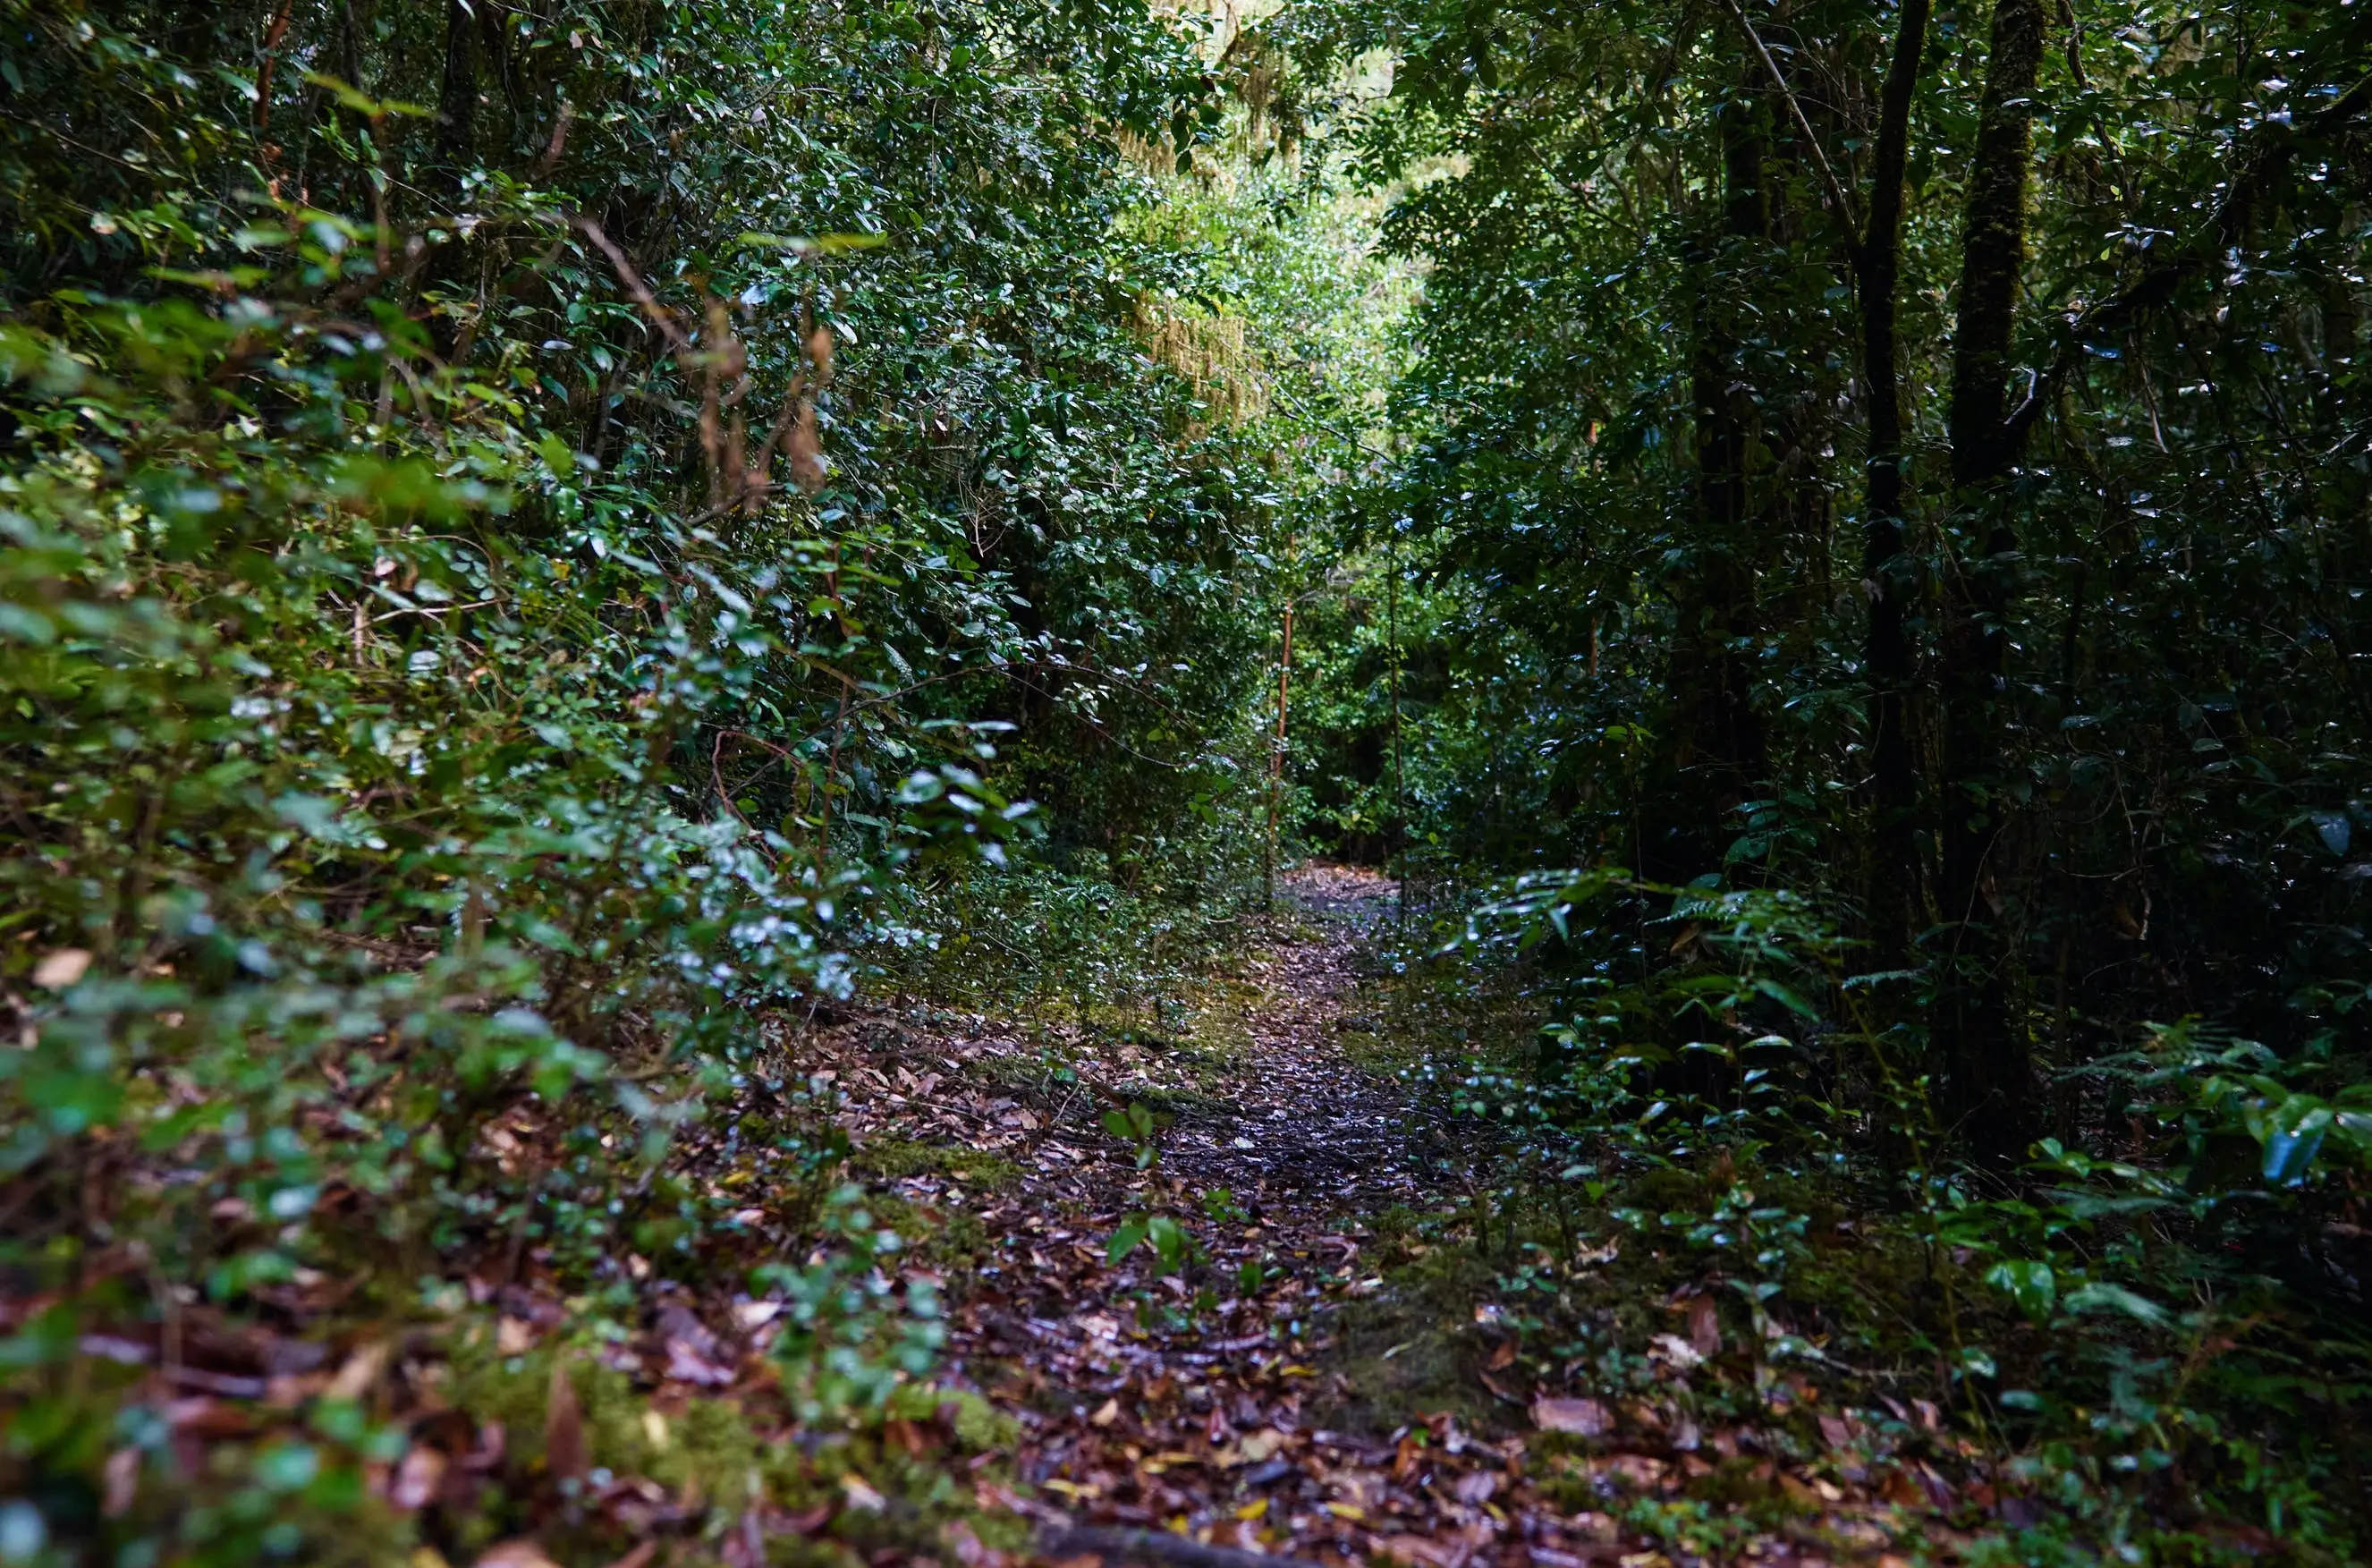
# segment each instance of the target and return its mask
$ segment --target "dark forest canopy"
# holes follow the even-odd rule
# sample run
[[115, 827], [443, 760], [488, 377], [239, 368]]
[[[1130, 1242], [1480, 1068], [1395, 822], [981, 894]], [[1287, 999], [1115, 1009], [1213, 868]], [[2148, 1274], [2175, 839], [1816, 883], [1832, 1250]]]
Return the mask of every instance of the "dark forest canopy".
[[[2064, 0], [1319, 0], [1185, 6], [1136, 0], [264, 0], [224, 6], [0, 0], [0, 1561], [156, 1562], [475, 1552], [512, 1530], [621, 1555], [564, 1489], [561, 1354], [438, 1372], [542, 1424], [495, 1502], [390, 1504], [389, 1470], [430, 1428], [308, 1414], [304, 1479], [242, 1414], [201, 1451], [151, 1397], [188, 1334], [474, 1346], [497, 1318], [611, 1346], [724, 1291], [773, 1322], [762, 1447], [905, 1444], [933, 1530], [957, 1494], [910, 1444], [963, 1278], [900, 1271], [811, 1047], [847, 1019], [1027, 1017], [1039, 1115], [1070, 1114], [1084, 1057], [1191, 1038], [1197, 986], [1269, 936], [1278, 865], [1320, 853], [1399, 877], [1394, 927], [1366, 935], [1416, 1106], [1479, 1132], [1414, 1252], [1455, 1237], [1523, 1318], [1536, 1393], [1657, 1398], [1640, 1328], [1575, 1283], [1629, 1247], [1624, 1283], [1753, 1347], [1752, 1400], [1785, 1375], [1923, 1404], [1938, 1458], [1984, 1471], [1994, 1561], [2348, 1561], [2372, 1529], [2372, 5]], [[1110, 1245], [1192, 1275], [1193, 1214], [1134, 1198]], [[1086, 1098], [1117, 1150], [1152, 1166], [1160, 1118]], [[681, 1562], [742, 1527], [691, 1481]], [[1624, 1539], [1718, 1556], [1643, 1502]]]

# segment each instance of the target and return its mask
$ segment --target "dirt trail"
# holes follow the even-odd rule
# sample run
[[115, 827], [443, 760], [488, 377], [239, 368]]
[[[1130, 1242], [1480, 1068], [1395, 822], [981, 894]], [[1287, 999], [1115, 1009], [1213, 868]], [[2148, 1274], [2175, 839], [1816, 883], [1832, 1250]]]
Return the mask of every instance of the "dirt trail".
[[[1355, 1042], [1372, 1028], [1356, 982], [1363, 935], [1389, 909], [1390, 884], [1344, 868], [1310, 868], [1287, 883], [1306, 919], [1215, 979], [1193, 1028], [1179, 1038], [1127, 1028], [1067, 1029], [979, 1016], [875, 1016], [839, 1035], [843, 1116], [863, 1168], [915, 1214], [951, 1305], [946, 1378], [982, 1396], [1016, 1423], [1009, 1485], [974, 1468], [978, 1504], [1018, 1516], [1068, 1568], [1122, 1555], [1177, 1568], [1244, 1568], [1248, 1552], [1327, 1564], [1394, 1562], [1418, 1568], [1655, 1568], [1749, 1559], [1777, 1568], [1856, 1562], [1903, 1568], [1898, 1544], [1920, 1538], [1948, 1559], [1956, 1539], [1928, 1510], [1948, 1505], [1935, 1412], [1831, 1410], [1811, 1380], [1725, 1334], [1709, 1294], [1634, 1276], [1657, 1327], [1645, 1359], [1656, 1376], [1626, 1395], [1587, 1393], [1576, 1364], [1521, 1344], [1497, 1281], [1451, 1224], [1424, 1241], [1377, 1223], [1396, 1206], [1436, 1213], [1471, 1189], [1474, 1128], [1436, 1125]], [[1132, 1104], [1171, 1112], [1150, 1169], [1103, 1119]], [[1177, 1226], [1168, 1258], [1142, 1244], [1113, 1262], [1108, 1244], [1156, 1217]], [[946, 1545], [964, 1568], [1019, 1568], [958, 1526]], [[1714, 1393], [1731, 1376], [1752, 1377], [1750, 1399]], [[1611, 1267], [1613, 1245], [1576, 1261]], [[1112, 1530], [1140, 1532], [1119, 1553]]]
[[1311, 866], [1286, 879], [1284, 891], [1312, 921], [1308, 935], [1248, 958], [1243, 973], [1261, 999], [1246, 1019], [1250, 1049], [1227, 1067], [1223, 1109], [1184, 1118], [1162, 1143], [1162, 1159], [1173, 1174], [1204, 1186], [1224, 1188], [1310, 1225], [1423, 1199], [1422, 1170], [1430, 1144], [1395, 1084], [1353, 1063], [1344, 1048], [1344, 1036], [1374, 1030], [1375, 1021], [1357, 1012], [1355, 960], [1361, 939], [1387, 915], [1396, 889], [1381, 877], [1342, 866]]
[[[1215, 1546], [1334, 1562], [1386, 1557], [1436, 1568], [1490, 1562], [1569, 1568], [1614, 1548], [1609, 1520], [1530, 1505], [1521, 1438], [1482, 1442], [1448, 1415], [1409, 1411], [1396, 1431], [1331, 1431], [1321, 1423], [1355, 1396], [1326, 1357], [1331, 1309], [1378, 1291], [1363, 1219], [1392, 1204], [1438, 1202], [1443, 1151], [1392, 1080], [1359, 1067], [1344, 1051], [1344, 1037], [1373, 1027], [1356, 1009], [1355, 958], [1363, 929], [1388, 911], [1391, 884], [1343, 868], [1311, 868], [1288, 885], [1309, 921], [1307, 935], [1246, 958], [1241, 1048], [1194, 1066], [1200, 1095], [1182, 1100], [1150, 1172], [1134, 1169], [1132, 1150], [1098, 1125], [1104, 1109], [1177, 1078], [1176, 1066], [1131, 1052], [1077, 1060], [1083, 1092], [948, 1097], [924, 1088], [885, 1121], [881, 1103], [851, 1105], [857, 1135], [928, 1136], [917, 1123], [927, 1098], [942, 1132], [961, 1117], [970, 1148], [1020, 1167], [976, 1202], [962, 1177], [916, 1176], [895, 1185], [932, 1220], [966, 1228], [981, 1245], [969, 1267], [951, 1267], [951, 1375], [1016, 1418], [1023, 1431], [1016, 1469], [1034, 1496], [984, 1486], [982, 1499], [1055, 1528], [1071, 1524], [1157, 1528]], [[1169, 1215], [1192, 1239], [1198, 1258], [1168, 1271], [1148, 1245], [1110, 1267], [1106, 1241], [1131, 1215]], [[1025, 1052], [982, 1020], [981, 1037], [948, 1042], [948, 1064], [974, 1083]]]

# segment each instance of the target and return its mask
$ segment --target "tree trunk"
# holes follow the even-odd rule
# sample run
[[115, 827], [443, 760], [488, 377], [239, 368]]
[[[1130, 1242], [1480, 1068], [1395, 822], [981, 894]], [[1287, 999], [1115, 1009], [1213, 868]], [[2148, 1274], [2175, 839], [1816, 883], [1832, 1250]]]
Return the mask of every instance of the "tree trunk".
[[1766, 179], [1767, 132], [1756, 97], [1744, 86], [1722, 111], [1724, 203], [1718, 237], [1698, 258], [1692, 377], [1697, 475], [1696, 537], [1674, 589], [1677, 627], [1666, 682], [1669, 732], [1661, 784], [1650, 792], [1638, 862], [1645, 876], [1679, 883], [1720, 867], [1727, 814], [1748, 796], [1767, 773], [1765, 739], [1751, 703], [1751, 668], [1732, 645], [1755, 631], [1754, 573], [1748, 554], [1753, 525], [1749, 472], [1760, 430], [1755, 401], [1739, 379], [1736, 309], [1724, 277], [1725, 266], [1769, 238], [1770, 213]]
[[1964, 491], [1988, 485], [2006, 470], [2016, 454], [2007, 405], [2008, 358], [2018, 287], [2025, 261], [2032, 99], [2044, 44], [2044, 21], [2041, 0], [1997, 0], [1977, 141], [1967, 191], [1949, 426], [1955, 486]]
[[447, 0], [446, 43], [435, 141], [438, 171], [452, 192], [458, 195], [461, 175], [469, 161], [473, 137], [477, 76], [473, 34], [475, 25], [471, 8], [461, 0]]
[[1907, 963], [1914, 934], [1924, 923], [1916, 842], [1917, 782], [1911, 732], [1912, 656], [1906, 621], [1919, 590], [1915, 567], [1904, 547], [1903, 433], [1897, 316], [1909, 120], [1929, 19], [1929, 0], [1904, 0], [1891, 61], [1881, 92], [1879, 124], [1874, 150], [1867, 227], [1856, 259], [1862, 297], [1863, 375], [1868, 406], [1864, 575], [1870, 603], [1865, 654], [1872, 782], [1872, 848], [1866, 901], [1878, 968], [1896, 969]]
[[2011, 953], [1989, 868], [2006, 825], [2004, 687], [2018, 549], [2010, 500], [1997, 483], [2015, 461], [2025, 422], [2012, 420], [2008, 405], [2009, 352], [2025, 257], [2032, 101], [2045, 41], [2042, 0], [1996, 0], [1979, 132], [1968, 186], [1949, 421], [1956, 506], [1983, 528], [1982, 550], [1949, 575], [1944, 628], [1940, 914], [1951, 935], [1940, 958], [1936, 1034], [1945, 1116], [1978, 1156], [2000, 1164], [2018, 1157], [2032, 1132], [2035, 1106], [2029, 1045], [2010, 1005]]

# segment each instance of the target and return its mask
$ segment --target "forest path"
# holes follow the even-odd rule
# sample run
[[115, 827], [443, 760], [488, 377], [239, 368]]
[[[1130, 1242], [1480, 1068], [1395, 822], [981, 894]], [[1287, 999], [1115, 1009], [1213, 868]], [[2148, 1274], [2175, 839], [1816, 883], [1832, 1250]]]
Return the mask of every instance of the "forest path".
[[[1594, 1394], [1581, 1350], [1538, 1337], [1506, 1259], [1483, 1257], [1467, 1223], [1493, 1141], [1482, 1123], [1442, 1121], [1387, 1070], [1395, 1026], [1378, 1022], [1359, 971], [1395, 889], [1372, 872], [1313, 865], [1285, 884], [1297, 915], [1261, 928], [1209, 977], [1181, 1029], [923, 1012], [876, 1014], [838, 1030], [843, 1114], [858, 1165], [925, 1237], [913, 1260], [943, 1283], [948, 1302], [946, 1377], [1013, 1420], [1010, 1485], [974, 1467], [976, 1502], [1029, 1525], [1040, 1558], [1091, 1568], [1095, 1557], [1185, 1568], [1258, 1568], [1253, 1554], [1325, 1564], [1399, 1562], [1415, 1568], [1668, 1568], [1750, 1561], [1775, 1568], [1953, 1561], [1967, 1541], [1945, 1522], [1955, 1494], [1923, 1452], [1954, 1464], [1929, 1404], [1879, 1442], [1870, 1413], [1831, 1409], [1812, 1382], [1723, 1331], [1704, 1289], [1610, 1245], [1569, 1260], [1645, 1322], [1652, 1345], [1630, 1361], [1628, 1392]], [[1150, 1168], [1112, 1122], [1133, 1106], [1164, 1112]], [[965, 1568], [1013, 1568], [959, 1524], [942, 1548]], [[1145, 1237], [1114, 1261], [1110, 1244], [1157, 1218], [1176, 1226], [1165, 1257]]]
[[[1344, 1042], [1376, 1028], [1359, 1010], [1356, 970], [1364, 934], [1387, 913], [1394, 887], [1373, 874], [1320, 865], [1289, 877], [1285, 889], [1304, 918], [1280, 940], [1241, 956], [1224, 991], [1226, 1017], [1201, 1022], [1223, 1045], [1073, 1042], [1066, 1072], [1031, 1076], [1045, 1052], [978, 1016], [968, 1032], [906, 1037], [907, 1052], [939, 1059], [843, 1073], [845, 1115], [862, 1165], [924, 1140], [945, 1147], [944, 1164], [887, 1182], [941, 1237], [923, 1249], [949, 1289], [950, 1374], [1019, 1423], [1015, 1490], [984, 1483], [981, 1502], [1027, 1516], [1058, 1556], [1114, 1545], [1097, 1527], [1162, 1531], [1158, 1555], [1179, 1560], [1181, 1541], [1331, 1562], [1390, 1559], [1431, 1568], [1567, 1568], [1620, 1554], [1610, 1518], [1541, 1505], [1525, 1478], [1526, 1438], [1484, 1439], [1442, 1411], [1394, 1410], [1392, 1389], [1351, 1387], [1337, 1352], [1342, 1311], [1383, 1291], [1368, 1220], [1398, 1204], [1419, 1209], [1462, 1187], [1462, 1162], [1390, 1077], [1359, 1063]], [[1102, 1124], [1106, 1111], [1133, 1103], [1160, 1105], [1171, 1117], [1150, 1170]], [[1112, 1265], [1107, 1241], [1134, 1216], [1173, 1220], [1194, 1256], [1160, 1258], [1148, 1242]]]

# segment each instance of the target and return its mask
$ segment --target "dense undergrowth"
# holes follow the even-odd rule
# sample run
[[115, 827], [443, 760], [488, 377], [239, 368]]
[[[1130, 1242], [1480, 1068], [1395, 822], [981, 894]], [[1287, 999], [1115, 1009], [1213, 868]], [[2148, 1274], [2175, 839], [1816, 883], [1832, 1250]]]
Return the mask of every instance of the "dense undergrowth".
[[[1336, 553], [1305, 571], [1293, 777], [1313, 843], [1392, 865], [1409, 900], [1395, 1025], [1445, 1107], [1506, 1130], [1502, 1191], [1444, 1197], [1444, 1225], [1532, 1308], [1526, 1365], [1635, 1397], [1681, 1370], [1654, 1345], [1709, 1311], [1696, 1387], [1734, 1385], [1767, 1407], [1776, 1378], [1812, 1377], [1899, 1426], [1990, 1454], [1991, 1551], [2005, 1560], [2360, 1558], [2366, 1537], [2367, 1094], [2362, 539], [2366, 509], [2366, 29], [2356, 8], [1982, 4], [1411, 4], [1291, 6], [1263, 23], [1276, 100], [1388, 196], [1386, 247], [1424, 273], [1378, 462], [1340, 492]], [[1389, 59], [1389, 95], [1358, 74]]]
[[[467, 1559], [512, 1536], [565, 1553], [663, 1537], [715, 1553], [738, 1528], [778, 1537], [843, 1470], [881, 1486], [884, 1421], [911, 1467], [983, 1439], [920, 1393], [936, 1340], [937, 1296], [850, 1180], [829, 1084], [808, 1079], [798, 1032], [857, 991], [1001, 945], [976, 981], [1100, 1007], [1113, 995], [1112, 905], [1178, 924], [1175, 964], [1252, 884], [1257, 605], [1297, 479], [1271, 472], [1235, 294], [1249, 251], [1209, 242], [1234, 188], [1204, 192], [1177, 164], [1220, 124], [1199, 37], [1134, 5], [463, 5], [7, 6], [0, 53], [6, 323], [0, 323], [0, 977], [5, 1448], [0, 1554], [13, 1562]], [[645, 1353], [667, 1376], [754, 1387], [731, 1412], [630, 1415]], [[1319, 352], [1270, 377], [1319, 397], [1333, 373]]]
[[[1386, 969], [1377, 1065], [1401, 1071], [1437, 1114], [1489, 1137], [1497, 1151], [1475, 1190], [1396, 1217], [1399, 1306], [1371, 1309], [1360, 1381], [1410, 1379], [1372, 1361], [1388, 1339], [1432, 1340], [1436, 1365], [1402, 1391], [1416, 1401], [1457, 1399], [1488, 1418], [1491, 1367], [1587, 1401], [1577, 1429], [1699, 1459], [1685, 1498], [1642, 1500], [1630, 1522], [1692, 1552], [1742, 1548], [1762, 1511], [1820, 1508], [1771, 1478], [1767, 1458], [1827, 1458], [1843, 1481], [1874, 1452], [1924, 1454], [1935, 1484], [1902, 1500], [1954, 1529], [1970, 1562], [2352, 1562], [2366, 1531], [2364, 1404], [2372, 1349], [2333, 1251], [2350, 1244], [2367, 1124], [2357, 1109], [2361, 1065], [2335, 1056], [2301, 1065], [2192, 1021], [2088, 1070], [2119, 1120], [2111, 1155], [2045, 1141], [2015, 1176], [1954, 1162], [1919, 1077], [1870, 1024], [1834, 935], [1786, 894], [1677, 892], [1605, 875], [1546, 878], [1411, 931]], [[1486, 1364], [1463, 1321], [1514, 1334], [1521, 1353]]]

